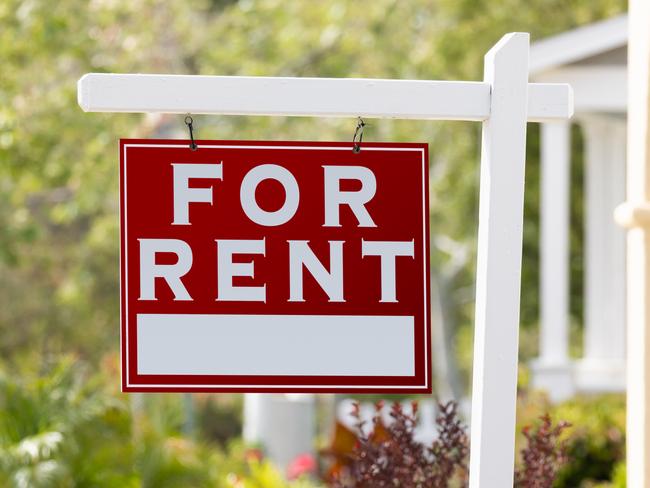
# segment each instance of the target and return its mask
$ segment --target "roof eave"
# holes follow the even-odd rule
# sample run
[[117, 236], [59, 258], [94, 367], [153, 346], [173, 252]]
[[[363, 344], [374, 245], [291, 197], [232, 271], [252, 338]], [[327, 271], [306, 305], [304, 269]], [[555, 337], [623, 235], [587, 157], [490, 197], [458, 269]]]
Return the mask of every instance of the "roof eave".
[[615, 17], [571, 30], [536, 42], [531, 45], [530, 62], [530, 74], [534, 75], [540, 72], [597, 55], [626, 45], [628, 39], [627, 14], [622, 14]]

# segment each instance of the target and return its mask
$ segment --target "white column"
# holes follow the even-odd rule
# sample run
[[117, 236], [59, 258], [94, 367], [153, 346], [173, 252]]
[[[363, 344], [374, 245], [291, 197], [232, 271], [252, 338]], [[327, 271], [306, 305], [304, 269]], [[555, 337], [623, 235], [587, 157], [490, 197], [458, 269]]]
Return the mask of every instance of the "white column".
[[259, 444], [268, 458], [283, 469], [294, 459], [299, 455], [307, 453], [313, 454], [315, 430], [315, 400], [312, 394], [255, 394], [244, 394], [244, 441], [253, 444]]
[[613, 116], [591, 116], [583, 120], [585, 148], [585, 192], [586, 196], [585, 219], [585, 303], [584, 357], [578, 364], [576, 380], [580, 390], [590, 392], [623, 391], [625, 383], [625, 232], [614, 223], [613, 214], [616, 207], [625, 197], [626, 125], [624, 119]]
[[[628, 259], [628, 340], [627, 441], [627, 482], [629, 487], [650, 488], [650, 228], [647, 223], [638, 222], [629, 230], [627, 243]], [[649, 213], [643, 211], [650, 202], [650, 32], [648, 28], [650, 21], [650, 3], [646, 0], [630, 0], [628, 64], [628, 110], [629, 132], [628, 144], [629, 156], [627, 182], [627, 205], [647, 219]]]
[[574, 384], [569, 356], [569, 265], [568, 261], [569, 253], [570, 153], [570, 122], [557, 122], [541, 124], [541, 193], [540, 212], [541, 240], [540, 244], [541, 264], [539, 357], [532, 365], [533, 374], [532, 381], [535, 388], [545, 390], [553, 401], [561, 401], [571, 396], [574, 392]]

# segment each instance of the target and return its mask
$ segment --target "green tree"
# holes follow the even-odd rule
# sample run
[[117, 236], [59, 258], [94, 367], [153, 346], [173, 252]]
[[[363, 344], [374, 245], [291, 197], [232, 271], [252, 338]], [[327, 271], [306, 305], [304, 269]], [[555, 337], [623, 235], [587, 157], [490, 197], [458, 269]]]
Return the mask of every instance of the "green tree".
[[[3, 75], [0, 79], [0, 272], [0, 357], [11, 363], [21, 359], [46, 362], [67, 350], [96, 364], [104, 353], [114, 353], [118, 346], [118, 250], [117, 139], [126, 136], [186, 136], [180, 115], [84, 114], [76, 104], [76, 80], [85, 72], [155, 72], [211, 74], [444, 79], [481, 79], [483, 54], [508, 30], [530, 31], [534, 39], [621, 12], [626, 6], [624, 0], [504, 0], [488, 2], [477, 0], [399, 0], [306, 2], [271, 0], [61, 0], [6, 0], [0, 4], [0, 57], [3, 61]], [[366, 133], [369, 140], [428, 141], [431, 146], [431, 212], [435, 267], [442, 269], [455, 248], [468, 248], [466, 262], [451, 279], [449, 297], [458, 324], [466, 331], [471, 329], [476, 221], [479, 124], [370, 120]], [[354, 120], [274, 117], [200, 117], [196, 122], [199, 138], [349, 140], [354, 126]], [[525, 328], [537, 321], [537, 230], [538, 170], [535, 130], [531, 130], [526, 193], [525, 253], [522, 317]]]

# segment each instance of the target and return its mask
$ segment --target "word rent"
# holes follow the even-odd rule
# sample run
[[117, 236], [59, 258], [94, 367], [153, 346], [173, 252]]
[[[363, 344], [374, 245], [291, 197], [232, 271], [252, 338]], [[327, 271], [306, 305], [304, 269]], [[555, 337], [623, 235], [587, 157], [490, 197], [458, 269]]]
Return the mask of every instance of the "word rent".
[[[240, 182], [232, 182], [239, 185], [239, 202], [246, 217], [261, 228], [282, 226], [292, 219], [300, 207], [301, 189], [292, 172], [280, 164], [260, 164], [249, 170]], [[337, 228], [342, 226], [340, 216], [342, 207], [348, 207], [356, 219], [358, 227], [374, 228], [378, 225], [366, 207], [377, 192], [377, 180], [372, 170], [363, 166], [336, 166], [322, 165], [323, 205], [323, 228]], [[192, 297], [183, 282], [183, 277], [196, 265], [191, 246], [182, 239], [138, 238], [140, 270], [139, 301], [156, 300], [157, 279], [161, 278], [171, 290], [176, 301], [193, 301]], [[305, 302], [303, 291], [304, 271], [308, 272], [326, 294], [330, 302], [345, 302], [344, 269], [345, 240], [327, 240], [329, 266], [324, 265], [312, 248], [309, 240], [286, 239], [287, 272], [289, 276], [288, 302]], [[266, 239], [216, 239], [214, 248], [217, 256], [216, 269], [216, 301], [267, 302], [267, 284], [252, 286], [234, 285], [234, 278], [255, 278], [255, 263], [251, 260], [243, 261], [237, 256], [266, 255]], [[191, 211], [195, 205], [219, 205], [219, 184], [230, 184], [224, 176], [224, 162], [213, 164], [183, 164], [171, 163], [172, 172], [173, 219], [169, 224], [175, 226], [192, 226]], [[414, 258], [414, 241], [368, 240], [361, 238], [361, 258], [375, 258], [380, 269], [380, 294], [376, 299], [380, 302], [397, 302], [396, 277], [399, 257]], [[256, 198], [256, 191], [261, 184], [269, 180], [279, 183], [284, 191], [284, 201], [279, 209], [271, 210], [262, 209]], [[176, 262], [172, 264], [158, 264], [157, 256], [164, 253], [176, 255]], [[357, 184], [357, 190], [342, 190], [342, 183], [348, 181]], [[195, 180], [212, 180], [213, 184], [206, 186], [194, 186]]]

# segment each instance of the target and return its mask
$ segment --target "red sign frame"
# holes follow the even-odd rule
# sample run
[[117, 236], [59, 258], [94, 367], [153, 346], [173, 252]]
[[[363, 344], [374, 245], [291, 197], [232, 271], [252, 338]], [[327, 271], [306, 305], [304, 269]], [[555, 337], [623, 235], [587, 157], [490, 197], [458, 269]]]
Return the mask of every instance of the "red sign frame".
[[[198, 141], [198, 151], [190, 150], [188, 140], [120, 140], [121, 318], [122, 391], [128, 392], [307, 392], [330, 393], [431, 393], [431, 348], [429, 286], [428, 145], [417, 143], [363, 143], [361, 153], [353, 154], [351, 142]], [[148, 272], [181, 265], [182, 255], [161, 247], [155, 254], [146, 254], [150, 243], [157, 245], [163, 241], [181, 244], [190, 249], [190, 269], [175, 281]], [[334, 206], [323, 186], [335, 180], [339, 196], [364, 193], [363, 167], [370, 170], [375, 180], [376, 191], [364, 204], [340, 202]], [[227, 247], [244, 242], [255, 241], [257, 247], [230, 254], [231, 280], [222, 281], [217, 264]], [[218, 173], [175, 179], [184, 165], [221, 165]], [[290, 190], [280, 182], [293, 178], [299, 190], [299, 203], [277, 222], [281, 210], [289, 206]], [[259, 210], [245, 210], [244, 181], [248, 181]], [[377, 242], [395, 244], [408, 251], [393, 251], [392, 259], [381, 254]], [[340, 256], [341, 296], [337, 298], [334, 274], [336, 256]], [[229, 300], [225, 294], [228, 287], [253, 301]], [[275, 167], [255, 179], [253, 169], [263, 165]], [[331, 274], [315, 278], [320, 265]], [[299, 255], [312, 262], [299, 261]], [[239, 350], [244, 343], [252, 346]]]

